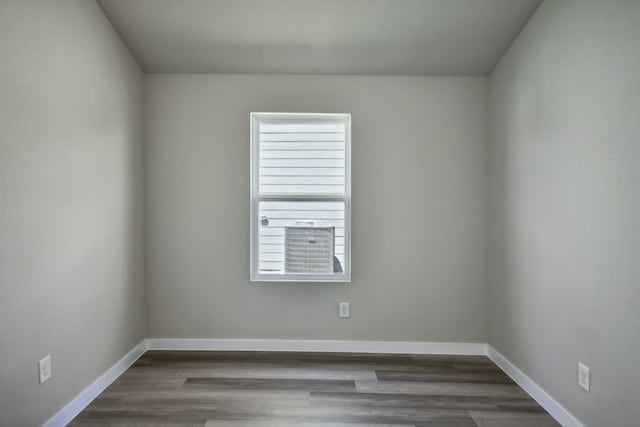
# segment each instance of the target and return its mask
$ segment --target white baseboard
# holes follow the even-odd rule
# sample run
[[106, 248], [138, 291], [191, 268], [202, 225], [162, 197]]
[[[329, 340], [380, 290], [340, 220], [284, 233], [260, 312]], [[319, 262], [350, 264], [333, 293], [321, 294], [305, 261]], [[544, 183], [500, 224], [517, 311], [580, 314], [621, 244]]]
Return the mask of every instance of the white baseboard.
[[46, 422], [42, 427], [64, 427], [70, 422], [103, 391], [133, 364], [147, 349], [146, 340], [143, 340], [91, 384]]
[[62, 427], [66, 425], [115, 380], [147, 350], [175, 350], [246, 351], [332, 352], [357, 353], [421, 354], [486, 355], [521, 387], [561, 424], [565, 427], [585, 427], [577, 419], [539, 386], [490, 345], [483, 343], [406, 342], [382, 341], [314, 340], [225, 339], [190, 339], [148, 338], [140, 343], [46, 422], [42, 427]]
[[301, 352], [333, 352], [356, 353], [421, 354], [483, 355], [487, 355], [487, 343], [460, 343], [372, 341], [322, 340], [279, 340], [257, 339], [188, 339], [148, 338], [147, 343], [148, 350], [206, 350], [229, 351], [278, 351]]
[[487, 356], [535, 400], [557, 421], [564, 427], [584, 427], [583, 424], [531, 379], [501, 354], [491, 346], [487, 345]]

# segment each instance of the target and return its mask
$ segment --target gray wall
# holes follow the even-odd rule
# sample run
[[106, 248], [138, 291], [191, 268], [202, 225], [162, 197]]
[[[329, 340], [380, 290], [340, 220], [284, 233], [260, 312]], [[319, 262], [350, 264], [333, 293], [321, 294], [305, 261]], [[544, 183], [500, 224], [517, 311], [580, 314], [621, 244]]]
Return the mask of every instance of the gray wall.
[[[545, 1], [491, 76], [491, 246], [493, 257], [490, 272], [490, 343], [589, 426], [637, 426], [640, 415], [638, 400], [640, 341], [640, 93], [640, 2], [636, 1]], [[577, 387], [577, 364], [579, 360], [591, 367], [591, 394]]]
[[[292, 76], [152, 75], [146, 79], [146, 118], [143, 114], [143, 74], [95, 3], [82, 0], [38, 1], [1, 0], [0, 15], [0, 426], [39, 426], [147, 335], [158, 337], [340, 339], [489, 342], [588, 425], [632, 426], [640, 416], [634, 387], [640, 382], [638, 367], [640, 316], [635, 304], [640, 298], [640, 61], [640, 3], [631, 0], [614, 2], [557, 0], [544, 2], [488, 81], [482, 78]], [[353, 282], [349, 284], [249, 283], [249, 112], [253, 111], [347, 112], [353, 115]], [[592, 392], [587, 394], [575, 385], [578, 359], [592, 368]], [[37, 381], [37, 360], [47, 354], [53, 357], [53, 378], [41, 387]], [[337, 319], [337, 301], [352, 302], [352, 319]], [[143, 193], [143, 123], [147, 126], [146, 197]], [[144, 227], [147, 232], [148, 296], [144, 298]], [[491, 199], [486, 217], [487, 173]], [[488, 308], [485, 269], [488, 260]]]
[[[143, 74], [94, 1], [57, 1], [1, 0], [0, 11], [0, 426], [39, 426], [145, 337], [142, 214], [142, 130]], [[52, 356], [53, 378], [43, 385], [38, 385], [37, 361], [48, 353]]]
[[[386, 340], [486, 342], [486, 326], [484, 260], [485, 139], [487, 78], [462, 78], [208, 75], [149, 75], [146, 81], [148, 286], [148, 320], [152, 337], [261, 338]], [[348, 284], [249, 283], [249, 113], [253, 111], [336, 112], [353, 114], [353, 204], [353, 282]], [[352, 302], [352, 318], [337, 318], [337, 301]]]

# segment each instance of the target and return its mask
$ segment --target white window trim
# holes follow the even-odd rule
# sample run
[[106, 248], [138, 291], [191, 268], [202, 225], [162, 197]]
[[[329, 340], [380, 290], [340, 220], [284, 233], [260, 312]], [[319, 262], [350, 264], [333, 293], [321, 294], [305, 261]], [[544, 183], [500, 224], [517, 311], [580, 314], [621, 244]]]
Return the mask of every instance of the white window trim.
[[[250, 143], [251, 147], [250, 166], [250, 213], [251, 217], [250, 248], [250, 281], [257, 282], [351, 282], [351, 114], [289, 113], [275, 113], [253, 112], [250, 116]], [[258, 121], [266, 119], [276, 120], [283, 117], [296, 117], [297, 119], [315, 121], [324, 118], [341, 119], [345, 124], [345, 196], [313, 195], [259, 195], [259, 130]], [[259, 270], [258, 241], [258, 202], [263, 201], [319, 201], [317, 200], [344, 202], [345, 210], [345, 261], [342, 273], [276, 274], [261, 274]]]

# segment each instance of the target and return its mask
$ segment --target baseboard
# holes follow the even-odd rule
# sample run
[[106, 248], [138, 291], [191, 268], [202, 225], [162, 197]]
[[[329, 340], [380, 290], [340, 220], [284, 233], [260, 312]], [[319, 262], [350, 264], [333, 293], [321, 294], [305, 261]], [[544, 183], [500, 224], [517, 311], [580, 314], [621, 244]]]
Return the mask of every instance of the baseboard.
[[148, 338], [147, 345], [149, 350], [190, 350], [245, 351], [278, 351], [301, 352], [333, 352], [356, 353], [421, 354], [483, 355], [487, 354], [487, 343], [460, 343], [372, 341], [324, 340], [279, 340], [257, 339], [188, 339]]
[[487, 356], [535, 400], [557, 421], [564, 427], [584, 427], [581, 422], [531, 379], [500, 353], [489, 344], [487, 347]]
[[61, 427], [66, 425], [86, 407], [94, 399], [114, 381], [147, 350], [181, 350], [240, 351], [270, 351], [315, 352], [372, 353], [405, 354], [486, 355], [521, 387], [561, 424], [565, 427], [584, 427], [582, 423], [532, 380], [490, 345], [483, 343], [408, 342], [382, 341], [313, 340], [225, 339], [189, 339], [149, 338], [142, 341], [45, 423], [42, 427]]
[[146, 340], [143, 340], [90, 385], [86, 388], [45, 423], [42, 427], [61, 427], [65, 426], [70, 422], [92, 401], [135, 362], [147, 349]]

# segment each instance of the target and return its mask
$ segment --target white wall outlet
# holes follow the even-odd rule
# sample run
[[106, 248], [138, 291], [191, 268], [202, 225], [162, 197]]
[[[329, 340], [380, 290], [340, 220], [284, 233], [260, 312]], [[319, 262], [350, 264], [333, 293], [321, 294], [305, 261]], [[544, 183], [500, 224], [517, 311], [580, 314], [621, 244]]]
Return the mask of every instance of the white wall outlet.
[[350, 303], [348, 302], [340, 302], [339, 305], [339, 317], [342, 318], [346, 318], [350, 317]]
[[51, 366], [51, 356], [47, 354], [47, 356], [40, 360], [39, 361], [39, 380], [40, 384], [42, 384], [51, 378], [52, 373]]
[[580, 362], [578, 362], [578, 385], [587, 391], [590, 391], [590, 371], [588, 367]]

